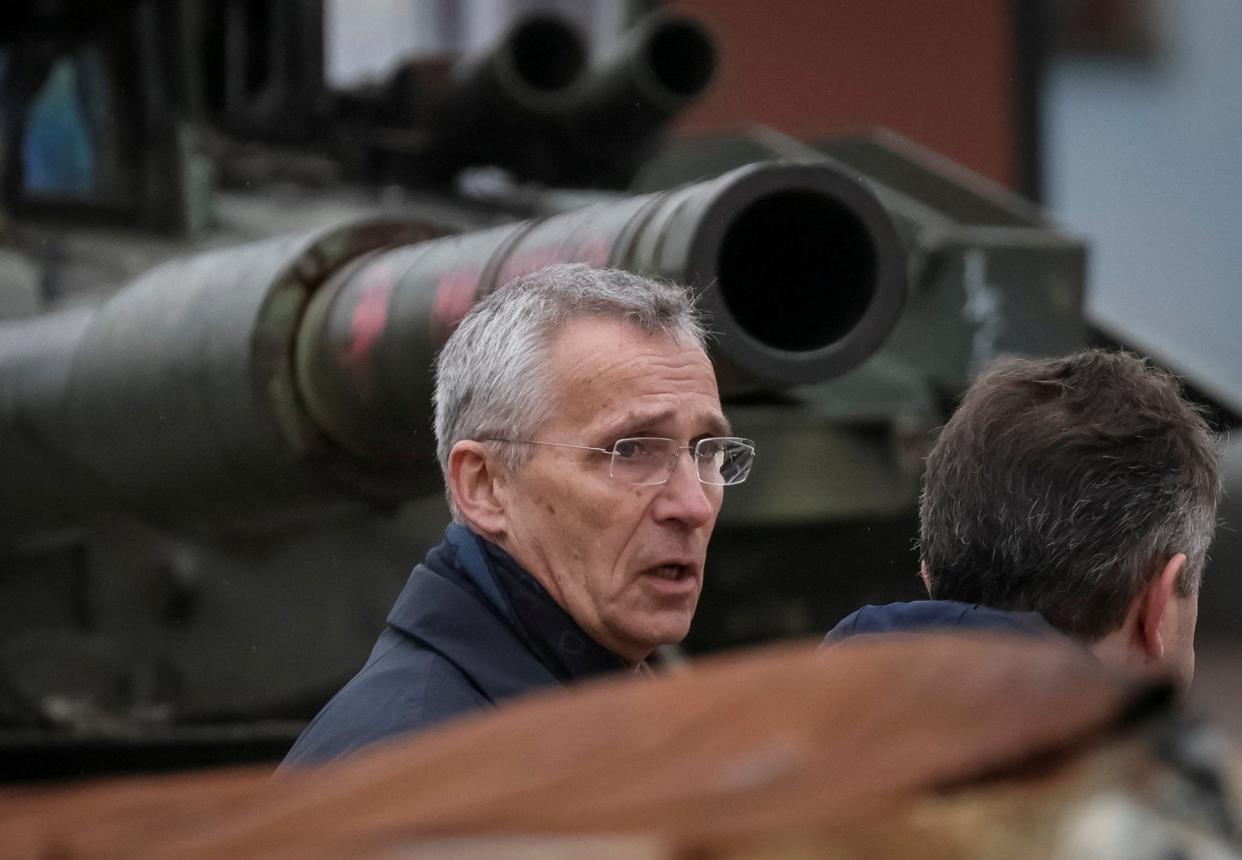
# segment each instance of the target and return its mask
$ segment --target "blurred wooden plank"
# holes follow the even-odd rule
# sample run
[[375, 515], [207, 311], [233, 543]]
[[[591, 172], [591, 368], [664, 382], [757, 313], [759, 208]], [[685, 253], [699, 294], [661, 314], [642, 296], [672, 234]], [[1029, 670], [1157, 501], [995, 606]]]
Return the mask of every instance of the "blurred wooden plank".
[[996, 637], [863, 637], [825, 652], [806, 642], [704, 661], [683, 672], [646, 682], [620, 678], [533, 697], [497, 713], [480, 715], [409, 740], [396, 740], [325, 768], [269, 780], [253, 771], [103, 783], [53, 791], [8, 794], [0, 805], [0, 845], [20, 847], [19, 856], [389, 856], [401, 846], [438, 844], [443, 852], [463, 843], [426, 841], [461, 836], [560, 840], [604, 837], [602, 857], [759, 856], [797, 846], [800, 833], [827, 851], [830, 833], [866, 831], [866, 822], [902, 820], [933, 796], [1071, 759], [1094, 742], [1119, 732], [1140, 703], [1164, 701], [1160, 684], [1109, 674], [1083, 651], [1059, 643]]

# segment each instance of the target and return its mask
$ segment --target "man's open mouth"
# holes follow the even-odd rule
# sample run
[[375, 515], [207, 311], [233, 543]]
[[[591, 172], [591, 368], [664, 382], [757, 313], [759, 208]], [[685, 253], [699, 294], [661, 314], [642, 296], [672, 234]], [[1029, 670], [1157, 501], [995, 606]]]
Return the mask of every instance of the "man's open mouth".
[[675, 581], [692, 576], [692, 571], [689, 566], [680, 564], [665, 564], [649, 569], [648, 573], [658, 578], [671, 581]]

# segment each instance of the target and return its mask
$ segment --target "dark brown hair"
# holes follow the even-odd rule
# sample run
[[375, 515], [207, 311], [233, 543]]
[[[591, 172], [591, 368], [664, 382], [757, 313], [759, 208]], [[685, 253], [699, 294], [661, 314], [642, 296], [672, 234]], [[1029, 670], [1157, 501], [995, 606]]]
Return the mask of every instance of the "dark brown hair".
[[1177, 586], [1182, 597], [1196, 593], [1216, 525], [1220, 445], [1198, 409], [1184, 398], [1177, 378], [1130, 354], [1093, 350], [1058, 359], [1001, 361], [976, 380], [939, 437], [927, 461], [920, 511], [920, 544], [932, 598], [984, 604], [999, 609], [1040, 612], [1055, 628], [1088, 642], [1119, 628], [1133, 599], [1175, 552], [1189, 557]]

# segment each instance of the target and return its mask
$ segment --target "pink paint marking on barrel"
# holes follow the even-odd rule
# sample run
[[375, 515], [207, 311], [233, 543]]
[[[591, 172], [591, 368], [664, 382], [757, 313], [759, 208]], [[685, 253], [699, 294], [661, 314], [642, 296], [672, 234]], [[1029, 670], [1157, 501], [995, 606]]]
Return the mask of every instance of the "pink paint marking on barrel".
[[388, 319], [388, 303], [394, 284], [393, 270], [389, 264], [381, 260], [369, 267], [363, 277], [360, 298], [354, 307], [350, 322], [350, 335], [348, 343], [348, 363], [354, 374], [360, 377], [370, 377], [372, 351], [385, 330]]

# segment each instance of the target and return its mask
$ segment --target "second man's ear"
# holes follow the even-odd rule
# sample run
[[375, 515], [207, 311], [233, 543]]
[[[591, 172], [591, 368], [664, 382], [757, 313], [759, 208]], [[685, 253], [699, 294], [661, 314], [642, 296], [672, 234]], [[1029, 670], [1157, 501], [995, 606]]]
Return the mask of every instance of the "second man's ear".
[[449, 455], [446, 479], [451, 494], [458, 511], [468, 525], [485, 537], [494, 540], [505, 534], [507, 518], [502, 488], [506, 475], [492, 451], [483, 443], [473, 440], [461, 440], [454, 445]]
[[1163, 622], [1171, 602], [1176, 598], [1177, 581], [1187, 560], [1186, 554], [1178, 553], [1171, 557], [1158, 574], [1147, 585], [1139, 597], [1137, 634], [1140, 638], [1144, 649], [1150, 658], [1158, 660], [1163, 657], [1166, 644]]

